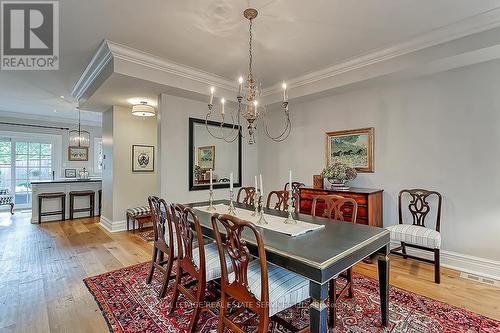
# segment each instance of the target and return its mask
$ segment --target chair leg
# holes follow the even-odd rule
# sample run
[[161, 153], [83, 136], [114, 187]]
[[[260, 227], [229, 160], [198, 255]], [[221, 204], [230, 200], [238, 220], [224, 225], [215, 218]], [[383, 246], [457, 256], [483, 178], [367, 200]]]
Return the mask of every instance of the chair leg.
[[202, 305], [205, 297], [206, 284], [202, 281], [198, 281], [198, 287], [195, 307], [190, 323], [188, 332], [190, 333], [194, 333], [196, 328], [196, 325], [199, 319], [200, 314], [202, 309]]
[[14, 203], [10, 203], [10, 211], [12, 216], [14, 214], [13, 209], [14, 211]]
[[329, 300], [328, 321], [328, 326], [332, 328], [335, 327], [336, 313], [336, 283], [335, 279], [331, 279], [329, 282]]
[[155, 265], [154, 265], [157, 259], [158, 249], [155, 247], [154, 246], [153, 252], [151, 264], [150, 271], [146, 281], [147, 284], [149, 284], [151, 283], [154, 272]]
[[435, 282], [436, 284], [440, 284], [440, 250], [438, 249], [434, 249], [434, 253], [435, 269]]
[[217, 333], [223, 333], [224, 331], [224, 322], [223, 318], [227, 317], [226, 316], [227, 306], [227, 297], [225, 293], [223, 292], [221, 292], [220, 306], [219, 319], [217, 329]]
[[[170, 281], [170, 277], [172, 270], [173, 264], [173, 260], [170, 256], [168, 259], [168, 261], [166, 271], [163, 281], [159, 296], [161, 298], [165, 297], [166, 293]], [[161, 256], [161, 261], [163, 261], [163, 252]], [[179, 279], [179, 284], [180, 282], [180, 277]]]
[[348, 292], [348, 297], [351, 298], [354, 296], [353, 291], [352, 270], [352, 268], [350, 268], [347, 270], [347, 274]]
[[401, 249], [403, 256], [404, 259], [407, 259], [406, 244], [403, 242], [401, 242]]
[[177, 304], [177, 300], [179, 295], [179, 292], [178, 287], [181, 281], [181, 271], [178, 267], [174, 284], [173, 293], [170, 308], [168, 312], [169, 315], [171, 315], [175, 310]]

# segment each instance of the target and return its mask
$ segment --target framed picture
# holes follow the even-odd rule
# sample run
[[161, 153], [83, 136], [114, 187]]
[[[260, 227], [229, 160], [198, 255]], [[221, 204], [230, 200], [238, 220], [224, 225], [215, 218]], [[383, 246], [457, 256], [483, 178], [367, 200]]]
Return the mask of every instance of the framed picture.
[[68, 147], [68, 160], [71, 161], [88, 161], [88, 147], [69, 146], [71, 147]]
[[65, 178], [76, 178], [76, 169], [65, 169]]
[[132, 172], [154, 172], [154, 146], [144, 145], [132, 145]]
[[202, 169], [208, 170], [210, 169], [215, 170], [215, 146], [207, 146], [203, 147], [198, 147], [198, 166]]
[[326, 153], [327, 165], [337, 162], [341, 162], [356, 168], [358, 172], [364, 172], [369, 173], [374, 172], [374, 128], [365, 128], [360, 129], [330, 132], [326, 133]]

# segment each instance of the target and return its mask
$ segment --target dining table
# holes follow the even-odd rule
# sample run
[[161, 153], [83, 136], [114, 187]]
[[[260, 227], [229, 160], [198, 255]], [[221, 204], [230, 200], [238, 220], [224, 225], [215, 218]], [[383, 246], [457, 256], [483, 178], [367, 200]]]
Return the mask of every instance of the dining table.
[[[267, 261], [283, 268], [294, 272], [306, 278], [309, 282], [309, 288], [311, 300], [309, 311], [310, 315], [310, 324], [309, 329], [312, 333], [328, 331], [327, 319], [328, 315], [328, 307], [327, 302], [329, 281], [368, 256], [378, 256], [377, 260], [380, 298], [381, 324], [388, 327], [389, 321], [389, 270], [390, 232], [382, 228], [347, 222], [337, 221], [326, 218], [297, 213], [293, 213], [294, 220], [313, 224], [324, 225], [321, 229], [313, 230], [293, 237], [288, 234], [265, 228], [256, 224], [263, 238]], [[184, 205], [195, 209], [200, 222], [203, 235], [214, 240], [214, 233], [211, 221], [212, 213], [199, 208], [208, 206], [210, 202], [197, 202]], [[243, 233], [243, 238], [247, 243], [247, 247], [252, 254], [257, 256], [257, 249], [254, 237], [249, 234]], [[265, 213], [286, 219], [288, 213], [273, 209], [263, 209]], [[254, 210], [254, 206], [240, 203], [233, 203], [237, 209]], [[218, 200], [213, 202], [215, 206], [222, 204], [229, 205], [229, 200]], [[215, 213], [226, 214], [227, 210], [220, 208]]]

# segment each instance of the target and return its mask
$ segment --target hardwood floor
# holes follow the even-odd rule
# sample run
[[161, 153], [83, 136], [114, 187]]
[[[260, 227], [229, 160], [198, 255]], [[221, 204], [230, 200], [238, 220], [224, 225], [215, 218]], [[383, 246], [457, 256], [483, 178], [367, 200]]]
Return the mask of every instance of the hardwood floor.
[[[30, 212], [16, 212], [14, 216], [1, 212], [0, 217], [0, 332], [107, 332], [108, 328], [94, 300], [83, 283], [83, 278], [149, 260], [150, 256], [151, 246], [138, 237], [126, 232], [111, 234], [98, 226], [98, 218], [89, 218], [70, 221], [45, 223], [41, 225], [30, 224]], [[432, 266], [392, 256], [391, 283], [401, 288], [455, 305], [500, 320], [500, 289], [462, 279], [455, 270], [443, 269], [442, 284], [438, 285], [433, 283]], [[361, 264], [355, 267], [355, 271], [376, 278], [376, 265]]]

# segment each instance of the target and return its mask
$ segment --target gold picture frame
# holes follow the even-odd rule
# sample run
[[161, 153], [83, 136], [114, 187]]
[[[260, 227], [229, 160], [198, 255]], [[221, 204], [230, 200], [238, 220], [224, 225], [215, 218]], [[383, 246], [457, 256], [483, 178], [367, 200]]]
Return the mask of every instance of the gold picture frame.
[[88, 161], [88, 147], [69, 146], [71, 147], [68, 147], [68, 161]]
[[326, 134], [326, 161], [327, 165], [331, 165], [334, 162], [342, 162], [356, 168], [357, 171], [361, 173], [374, 173], [374, 127], [369, 128], [366, 128], [328, 132]]
[[205, 170], [209, 170], [210, 169], [215, 170], [215, 146], [205, 146], [203, 147], [198, 147], [198, 156], [197, 154], [198, 165], [201, 169]]

